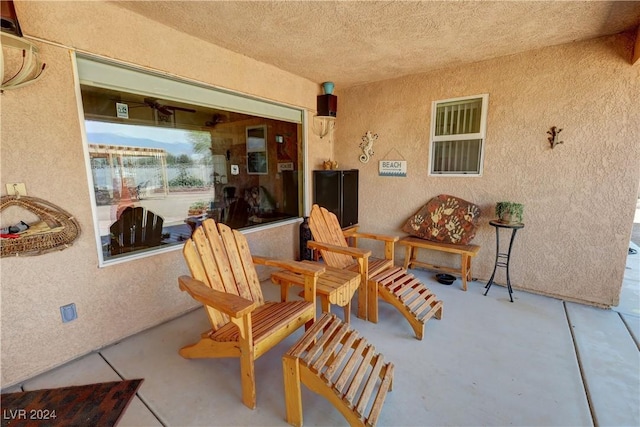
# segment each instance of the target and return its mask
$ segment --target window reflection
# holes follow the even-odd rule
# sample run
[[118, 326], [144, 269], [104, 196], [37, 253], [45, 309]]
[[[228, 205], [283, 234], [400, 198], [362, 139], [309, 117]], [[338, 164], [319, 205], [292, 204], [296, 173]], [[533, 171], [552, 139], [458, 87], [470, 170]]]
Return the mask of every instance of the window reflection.
[[182, 243], [203, 220], [209, 216], [234, 228], [245, 228], [299, 216], [300, 209], [298, 179], [301, 167], [299, 160], [298, 124], [158, 99], [81, 85], [88, 148], [103, 259], [107, 260]]

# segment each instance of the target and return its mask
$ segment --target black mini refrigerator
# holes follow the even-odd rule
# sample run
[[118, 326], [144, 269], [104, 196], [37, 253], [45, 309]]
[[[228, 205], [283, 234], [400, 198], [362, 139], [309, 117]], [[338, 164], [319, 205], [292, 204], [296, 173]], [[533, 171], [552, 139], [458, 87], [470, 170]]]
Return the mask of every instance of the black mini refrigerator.
[[358, 169], [352, 169], [350, 170], [317, 170], [313, 171], [314, 184], [314, 203], [325, 208], [336, 215], [342, 228], [358, 224]]

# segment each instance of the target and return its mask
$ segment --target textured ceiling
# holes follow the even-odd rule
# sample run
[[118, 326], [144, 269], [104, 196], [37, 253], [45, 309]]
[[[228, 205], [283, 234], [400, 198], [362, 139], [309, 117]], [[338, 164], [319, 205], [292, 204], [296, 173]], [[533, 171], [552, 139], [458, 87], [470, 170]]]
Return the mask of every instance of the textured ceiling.
[[479, 61], [543, 47], [599, 37], [633, 29], [640, 24], [640, 1], [534, 1], [502, 2], [476, 1], [419, 1], [415, 2], [337, 1], [117, 1], [117, 5], [175, 29], [319, 83], [330, 80], [343, 87], [381, 80]]

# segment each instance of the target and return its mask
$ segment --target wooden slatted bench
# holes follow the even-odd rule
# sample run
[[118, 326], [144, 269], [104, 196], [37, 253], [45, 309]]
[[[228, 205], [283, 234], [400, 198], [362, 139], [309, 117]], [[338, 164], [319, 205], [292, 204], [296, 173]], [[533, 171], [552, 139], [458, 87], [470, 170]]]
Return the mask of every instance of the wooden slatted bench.
[[[399, 240], [398, 243], [406, 246], [404, 268], [407, 269], [413, 266], [417, 266], [432, 270], [440, 271], [461, 276], [462, 282], [462, 290], [467, 291], [467, 281], [473, 280], [471, 276], [471, 258], [475, 257], [480, 249], [479, 245], [462, 245], [443, 243], [407, 236]], [[461, 255], [461, 264], [459, 269], [440, 266], [417, 260], [418, 249], [423, 249], [443, 252], [457, 254]]]
[[283, 368], [287, 423], [296, 426], [302, 426], [303, 422], [301, 394], [301, 384], [324, 397], [341, 412], [351, 426], [375, 426], [387, 394], [392, 388], [394, 364], [385, 361], [365, 339], [334, 315], [326, 313], [317, 321], [283, 357]]

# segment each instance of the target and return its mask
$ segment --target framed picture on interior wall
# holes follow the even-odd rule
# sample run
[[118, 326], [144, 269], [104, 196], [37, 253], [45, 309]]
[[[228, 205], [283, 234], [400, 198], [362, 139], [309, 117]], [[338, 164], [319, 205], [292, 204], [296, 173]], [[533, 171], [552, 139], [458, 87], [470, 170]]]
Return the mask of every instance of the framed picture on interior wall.
[[265, 124], [260, 126], [250, 126], [246, 127], [246, 138], [247, 160], [247, 174], [253, 174], [264, 175], [268, 174], [268, 161], [267, 138], [267, 129]]

